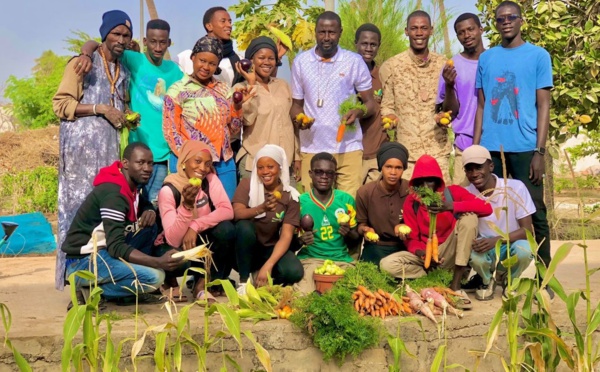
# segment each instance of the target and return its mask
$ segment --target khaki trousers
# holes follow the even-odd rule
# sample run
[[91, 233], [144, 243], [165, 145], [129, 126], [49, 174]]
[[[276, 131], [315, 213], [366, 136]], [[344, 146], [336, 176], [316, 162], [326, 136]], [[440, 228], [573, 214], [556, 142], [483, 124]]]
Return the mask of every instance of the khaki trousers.
[[381, 174], [378, 168], [377, 159], [373, 158], [374, 159], [362, 160], [362, 173], [361, 177], [362, 181], [362, 184], [367, 184], [367, 183], [379, 180]]
[[[362, 166], [362, 150], [352, 151], [352, 152], [336, 154], [332, 154], [337, 162], [337, 167], [336, 171], [338, 172], [337, 181], [334, 187], [348, 193], [354, 198], [358, 189], [362, 184], [361, 173], [359, 170]], [[309, 191], [312, 186], [311, 180], [309, 176], [310, 164], [311, 160], [315, 154], [309, 153], [302, 153], [302, 168], [301, 172], [302, 176], [302, 182], [305, 192]]]
[[[322, 266], [325, 260], [313, 258], [309, 258], [305, 259], [301, 259], [300, 262], [302, 263], [304, 270], [304, 276], [302, 280], [293, 286], [294, 290], [301, 292], [303, 294], [308, 294], [314, 292], [316, 289], [313, 277], [313, 273], [318, 267]], [[342, 262], [334, 262], [336, 265], [345, 270], [349, 268], [354, 267], [354, 263]]]
[[[478, 232], [478, 216], [472, 213], [468, 213], [461, 216], [458, 220], [453, 231], [444, 243], [439, 246], [439, 255], [440, 261], [443, 257], [443, 262], [439, 267], [443, 269], [453, 270], [455, 266], [467, 266], [470, 257], [473, 240], [476, 239]], [[415, 279], [427, 275], [427, 273], [423, 267], [424, 261], [411, 252], [405, 251], [401, 251], [390, 255], [382, 259], [380, 263], [380, 268], [397, 278]]]

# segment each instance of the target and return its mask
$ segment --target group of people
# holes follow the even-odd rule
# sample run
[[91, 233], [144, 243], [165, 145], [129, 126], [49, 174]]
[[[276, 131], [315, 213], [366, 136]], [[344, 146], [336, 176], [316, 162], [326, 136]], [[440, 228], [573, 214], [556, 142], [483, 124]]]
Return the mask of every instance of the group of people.
[[[275, 76], [287, 48], [264, 35], [252, 40], [244, 56], [252, 62], [252, 69], [242, 66], [231, 41], [232, 20], [225, 8], [213, 7], [204, 14], [205, 35], [190, 50], [178, 54], [179, 64], [163, 58], [170, 44], [170, 24], [159, 19], [147, 23], [143, 54], [130, 49], [132, 30], [130, 17], [118, 9], [104, 14], [100, 31], [102, 43], [86, 42], [80, 55], [70, 61], [52, 105], [61, 119], [59, 185], [59, 247], [56, 275], [57, 287], [61, 289], [70, 273], [89, 267], [96, 249], [99, 257], [97, 273], [105, 298], [119, 301], [129, 296], [134, 278], [174, 299], [184, 298], [176, 279], [191, 265], [172, 255], [209, 241], [213, 264], [206, 268], [211, 279], [227, 279], [233, 269], [240, 273], [239, 291], [243, 293], [248, 280], [263, 286], [270, 275], [276, 283], [288, 284], [305, 293], [315, 290], [312, 274], [327, 258], [346, 268], [357, 260], [370, 261], [397, 278], [418, 278], [437, 266], [454, 272], [451, 288], [461, 295], [464, 308], [471, 306], [467, 292], [474, 291], [478, 300], [491, 300], [497, 283], [506, 288], [507, 269], [499, 263], [509, 254], [519, 258], [509, 269], [515, 278], [528, 266], [536, 250], [526, 241], [526, 230], [534, 232], [544, 264], [550, 261], [549, 231], [543, 197], [545, 140], [548, 132], [552, 70], [548, 52], [521, 39], [521, 6], [506, 0], [495, 9], [496, 24], [503, 44], [484, 51], [480, 19], [472, 13], [461, 14], [453, 24], [463, 50], [448, 63], [446, 58], [429, 50], [428, 42], [433, 30], [430, 16], [420, 9], [409, 14], [405, 31], [410, 48], [377, 66], [375, 59], [383, 38], [377, 26], [365, 23], [355, 31], [355, 53], [337, 45], [343, 30], [337, 13], [326, 11], [316, 19], [316, 46], [297, 55], [293, 63], [291, 85]], [[128, 109], [141, 114], [141, 124], [132, 130], [120, 161], [119, 151]], [[437, 262], [424, 266], [433, 215], [440, 253]], [[194, 271], [193, 298], [213, 300], [220, 288], [205, 293], [204, 277]], [[450, 112], [456, 140], [450, 144], [447, 127], [436, 120], [439, 112]], [[442, 203], [427, 204], [414, 191], [426, 188], [441, 195]], [[360, 104], [340, 115], [340, 104], [355, 95]], [[310, 215], [314, 227], [302, 230], [299, 220]], [[394, 124], [396, 136], [389, 137], [382, 123]], [[455, 152], [454, 171], [450, 176], [450, 152]], [[472, 267], [476, 273], [467, 283], [461, 283]], [[340, 122], [351, 128], [339, 137]], [[377, 233], [378, 241], [363, 239], [369, 233]], [[408, 225], [410, 233], [399, 232], [398, 224]], [[156, 296], [144, 294], [142, 300], [154, 301]], [[496, 244], [501, 244], [500, 257], [496, 257]], [[506, 232], [501, 236], [490, 224]], [[135, 275], [123, 260], [135, 267]], [[89, 284], [78, 278], [79, 287]]]

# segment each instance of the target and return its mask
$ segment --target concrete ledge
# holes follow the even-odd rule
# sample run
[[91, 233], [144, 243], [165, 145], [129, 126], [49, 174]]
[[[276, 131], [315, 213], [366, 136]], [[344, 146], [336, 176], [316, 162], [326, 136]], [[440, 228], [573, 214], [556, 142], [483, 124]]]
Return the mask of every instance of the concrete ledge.
[[[35, 371], [55, 371], [60, 369], [63, 324], [69, 297], [68, 292], [54, 291], [54, 256], [39, 257], [0, 258], [0, 301], [8, 306], [14, 316], [9, 336], [15, 346], [30, 363]], [[348, 357], [343, 365], [339, 366], [336, 361], [324, 362], [322, 354], [312, 343], [311, 339], [285, 319], [256, 323], [244, 322], [242, 328], [251, 330], [260, 344], [269, 351], [274, 371], [388, 371], [388, 366], [393, 363], [393, 356], [384, 338], [378, 347], [366, 351], [357, 358]], [[482, 350], [486, 347], [484, 336], [495, 313], [501, 305], [499, 288], [495, 300], [487, 302], [474, 301], [474, 308], [466, 313], [464, 320], [449, 316], [447, 321], [448, 363], [459, 363], [473, 371], [476, 359], [469, 354], [469, 350]], [[401, 337], [410, 351], [416, 355], [416, 360], [403, 355], [401, 363], [403, 371], [428, 371], [440, 344], [436, 327], [427, 318], [421, 317], [426, 340], [415, 323], [401, 324]], [[218, 370], [222, 363], [221, 349], [225, 351], [241, 365], [243, 371], [262, 370], [251, 343], [243, 337], [243, 352], [241, 356], [234, 339], [228, 339], [221, 345], [215, 345], [208, 353], [207, 360], [209, 371]], [[581, 249], [575, 248], [557, 270], [557, 276], [567, 291], [581, 289], [585, 286]], [[135, 308], [110, 305], [107, 311], [114, 311], [124, 319], [113, 322], [113, 341], [133, 336], [135, 321], [131, 318]], [[160, 325], [168, 320], [167, 312], [158, 305], [144, 305], [139, 307], [143, 318], [149, 325]], [[138, 362], [139, 371], [153, 370], [152, 361], [154, 338], [149, 336], [140, 355], [147, 358]], [[203, 340], [203, 321], [200, 307], [195, 307], [190, 314], [193, 335], [196, 340]], [[554, 302], [553, 310], [559, 327], [567, 332], [571, 331], [564, 304], [559, 300]], [[0, 345], [0, 371], [17, 371], [11, 352], [6, 348]], [[600, 241], [591, 241], [588, 249], [590, 268], [600, 266]], [[478, 365], [478, 371], [502, 371], [498, 357], [490, 355]], [[185, 349], [183, 370], [197, 371], [197, 359], [191, 349]], [[593, 305], [597, 304], [600, 299], [600, 273], [591, 277]], [[122, 368], [132, 369], [129, 357], [132, 343], [127, 343], [123, 350]], [[397, 318], [386, 318], [385, 323], [388, 332], [395, 335], [398, 328]], [[506, 355], [506, 340], [501, 337], [492, 352]], [[211, 335], [221, 329], [219, 315], [210, 318]], [[141, 319], [139, 323], [139, 338], [146, 327]], [[530, 276], [534, 273], [530, 268], [524, 275]], [[561, 242], [553, 242], [553, 248], [557, 248]], [[584, 315], [581, 311], [578, 319], [585, 320]], [[561, 370], [566, 370], [561, 363]]]

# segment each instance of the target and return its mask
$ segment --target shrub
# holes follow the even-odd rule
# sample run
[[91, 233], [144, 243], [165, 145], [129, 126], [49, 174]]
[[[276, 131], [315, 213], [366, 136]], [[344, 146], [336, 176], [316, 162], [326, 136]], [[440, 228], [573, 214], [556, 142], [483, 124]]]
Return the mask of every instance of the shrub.
[[55, 167], [40, 166], [32, 170], [27, 170], [16, 173], [9, 173], [5, 174], [0, 177], [0, 191], [4, 201], [3, 209], [7, 210], [14, 214], [35, 212], [54, 213], [57, 211], [58, 199], [58, 171]]

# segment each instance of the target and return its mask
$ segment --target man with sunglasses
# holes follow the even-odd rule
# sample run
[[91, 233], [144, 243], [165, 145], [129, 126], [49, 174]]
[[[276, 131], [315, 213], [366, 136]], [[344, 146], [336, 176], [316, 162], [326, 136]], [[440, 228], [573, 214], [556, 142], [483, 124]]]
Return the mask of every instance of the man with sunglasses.
[[492, 48], [480, 56], [476, 82], [478, 93], [478, 106], [475, 118], [474, 144], [480, 144], [489, 150], [494, 164], [494, 174], [502, 178], [501, 150], [504, 151], [507, 175], [524, 182], [533, 200], [537, 211], [532, 216], [536, 239], [540, 247], [538, 253], [544, 264], [548, 265], [551, 259], [549, 229], [544, 201], [543, 183], [545, 167], [544, 157], [546, 140], [549, 128], [550, 90], [553, 86], [551, 59], [549, 53], [544, 49], [524, 41], [521, 34], [523, 22], [521, 9], [519, 5], [511, 1], [503, 1], [495, 10], [496, 26], [502, 38], [501, 45]]
[[[353, 245], [359, 238], [355, 216], [355, 201], [351, 194], [333, 188], [337, 177], [337, 161], [333, 155], [322, 151], [311, 158], [309, 174], [312, 184], [312, 188], [300, 196], [300, 212], [303, 220], [309, 214], [314, 222], [313, 230], [303, 231], [299, 239], [300, 243], [303, 247], [297, 255], [304, 267], [304, 278], [295, 285], [295, 289], [303, 293], [309, 293], [315, 290], [313, 275], [315, 269], [323, 265], [325, 260], [331, 260], [342, 269], [352, 265], [353, 259], [350, 255], [348, 247]], [[350, 219], [344, 223], [342, 215], [349, 215]]]

